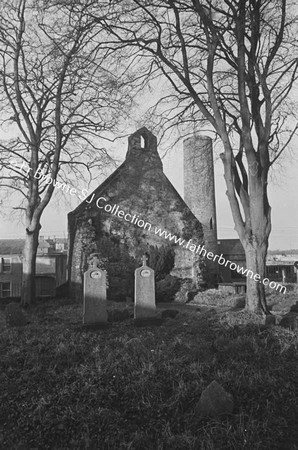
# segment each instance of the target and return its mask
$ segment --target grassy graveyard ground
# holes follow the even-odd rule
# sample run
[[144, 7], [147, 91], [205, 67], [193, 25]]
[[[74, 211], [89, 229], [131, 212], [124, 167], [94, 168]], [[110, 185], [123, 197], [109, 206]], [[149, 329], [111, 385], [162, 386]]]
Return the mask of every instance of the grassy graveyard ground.
[[[26, 327], [8, 328], [5, 323], [4, 310], [0, 311], [0, 352], [1, 369], [0, 448], [7, 449], [166, 449], [170, 450], [179, 449], [298, 449], [298, 377], [298, 333], [277, 326], [269, 328], [252, 322], [257, 318], [241, 310], [227, 307], [213, 308], [195, 305], [178, 305], [179, 314], [174, 318], [168, 318], [159, 326], [135, 327], [131, 318], [111, 323], [107, 329], [84, 330], [81, 325], [81, 306], [65, 300], [39, 302], [28, 314], [30, 322]], [[229, 417], [199, 419], [196, 408], [202, 391], [213, 380], [217, 380], [234, 398], [235, 412]], [[282, 304], [284, 309], [298, 296], [297, 292], [288, 294], [287, 298], [274, 294], [270, 301], [272, 305]], [[132, 311], [132, 305], [109, 304], [109, 308], [127, 308]], [[205, 293], [207, 300], [213, 293]]]

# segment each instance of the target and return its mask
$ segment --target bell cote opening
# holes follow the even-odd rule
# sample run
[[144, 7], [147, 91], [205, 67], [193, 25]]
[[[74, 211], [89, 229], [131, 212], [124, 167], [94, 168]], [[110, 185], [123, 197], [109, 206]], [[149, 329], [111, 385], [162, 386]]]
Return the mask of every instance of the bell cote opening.
[[140, 148], [144, 150], [146, 147], [146, 141], [145, 139], [141, 134], [140, 139]]
[[136, 163], [141, 165], [144, 164], [150, 164], [150, 166], [154, 166], [157, 168], [162, 168], [162, 164], [157, 149], [157, 138], [145, 127], [144, 126], [128, 137], [128, 150], [126, 156], [126, 160], [134, 164]]

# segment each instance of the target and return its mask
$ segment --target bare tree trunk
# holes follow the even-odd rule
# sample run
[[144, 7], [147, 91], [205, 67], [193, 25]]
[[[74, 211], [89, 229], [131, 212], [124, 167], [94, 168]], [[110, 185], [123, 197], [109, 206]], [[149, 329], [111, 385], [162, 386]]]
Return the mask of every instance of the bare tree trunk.
[[29, 307], [31, 303], [35, 301], [35, 284], [36, 262], [36, 256], [38, 244], [38, 240], [40, 225], [32, 232], [26, 229], [26, 235], [24, 248], [23, 253], [23, 268], [22, 289], [22, 293], [21, 302], [22, 306]]
[[[267, 170], [259, 170], [259, 163], [252, 163], [249, 173], [249, 177], [250, 193], [242, 188], [237, 190], [235, 174], [233, 167], [232, 152], [227, 138], [225, 142], [225, 154], [220, 155], [224, 166], [224, 173], [227, 189], [227, 194], [231, 208], [236, 230], [245, 251], [246, 259], [246, 267], [249, 272], [247, 279], [246, 308], [248, 311], [255, 312], [269, 313], [266, 303], [265, 291], [265, 287], [262, 282], [266, 275], [266, 258], [268, 246], [268, 240], [271, 230], [271, 210], [267, 196]], [[237, 196], [236, 191], [240, 199], [243, 210], [242, 214]]]
[[[247, 269], [252, 271], [252, 275], [247, 277], [246, 309], [252, 312], [260, 312], [265, 314], [269, 314], [269, 311], [267, 307], [265, 293], [265, 287], [262, 281], [266, 276], [265, 270], [266, 268], [266, 260], [267, 246], [266, 244], [256, 245], [255, 246], [247, 242], [245, 246], [246, 260], [246, 265]], [[259, 278], [255, 277], [259, 274]]]

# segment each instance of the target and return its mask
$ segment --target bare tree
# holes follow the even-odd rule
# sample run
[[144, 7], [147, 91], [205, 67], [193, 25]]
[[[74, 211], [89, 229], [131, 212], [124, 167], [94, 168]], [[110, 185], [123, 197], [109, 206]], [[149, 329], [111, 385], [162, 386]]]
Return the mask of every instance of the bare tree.
[[111, 2], [116, 10], [122, 9], [121, 21], [95, 16], [94, 20], [104, 25], [109, 32], [111, 40], [130, 45], [133, 49], [138, 48], [144, 61], [150, 61], [168, 81], [173, 91], [163, 100], [176, 102], [175, 108], [170, 106], [170, 123], [167, 115], [168, 126], [182, 122], [209, 123], [222, 144], [223, 151], [221, 155], [228, 197], [237, 233], [245, 250], [247, 268], [260, 278], [247, 278], [247, 310], [268, 313], [263, 280], [265, 276], [265, 263], [271, 226], [271, 210], [267, 194], [268, 171], [288, 145], [297, 129], [296, 108], [292, 97], [297, 79], [297, 7], [294, 2], [283, 0], [167, 0], [133, 0]]
[[[116, 58], [113, 47], [103, 46], [105, 34], [100, 24], [91, 23], [86, 19], [85, 10], [92, 5], [92, 1], [80, 2], [62, 2], [57, 1], [39, 2], [32, 0], [4, 1], [1, 6], [0, 21], [0, 76], [1, 124], [5, 138], [1, 140], [1, 163], [0, 186], [23, 195], [23, 202], [18, 208], [24, 212], [26, 219], [25, 247], [23, 253], [22, 305], [29, 305], [35, 296], [35, 264], [41, 217], [59, 183], [57, 176], [72, 170], [78, 177], [83, 170], [88, 174], [94, 167], [101, 168], [109, 162], [110, 158], [104, 148], [99, 147], [99, 137], [104, 136], [120, 122], [120, 110], [126, 111], [130, 104], [130, 97], [125, 86], [125, 75], [119, 80], [116, 74], [121, 69], [121, 62]], [[88, 193], [77, 193], [82, 201]]]

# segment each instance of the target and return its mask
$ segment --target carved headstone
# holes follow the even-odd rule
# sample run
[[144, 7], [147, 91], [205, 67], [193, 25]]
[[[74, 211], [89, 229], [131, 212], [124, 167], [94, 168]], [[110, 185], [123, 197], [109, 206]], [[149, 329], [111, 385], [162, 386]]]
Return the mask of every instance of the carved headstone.
[[148, 318], [155, 317], [156, 308], [155, 299], [155, 289], [154, 270], [146, 265], [146, 256], [143, 256], [142, 262], [143, 266], [135, 270], [135, 294], [134, 315], [134, 319], [144, 319]]
[[84, 273], [84, 289], [83, 312], [83, 324], [107, 323], [106, 294], [107, 289], [106, 282], [106, 272], [98, 267], [98, 261], [93, 261], [93, 266]]

